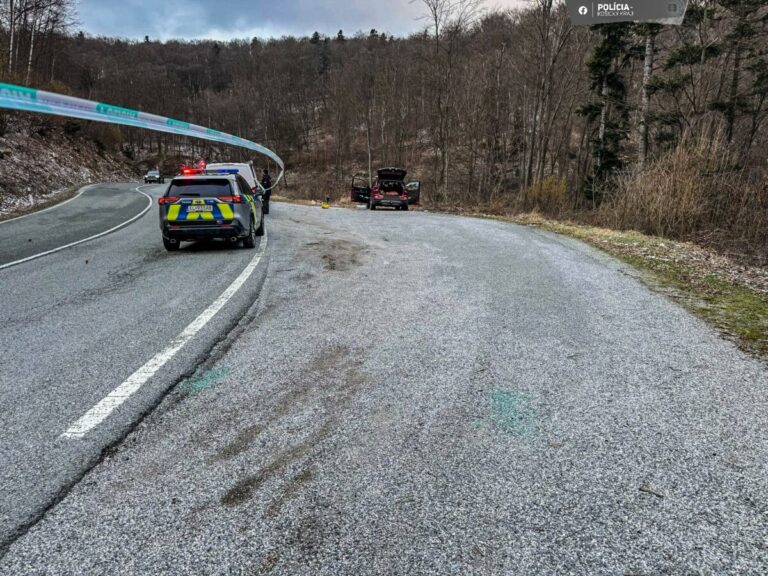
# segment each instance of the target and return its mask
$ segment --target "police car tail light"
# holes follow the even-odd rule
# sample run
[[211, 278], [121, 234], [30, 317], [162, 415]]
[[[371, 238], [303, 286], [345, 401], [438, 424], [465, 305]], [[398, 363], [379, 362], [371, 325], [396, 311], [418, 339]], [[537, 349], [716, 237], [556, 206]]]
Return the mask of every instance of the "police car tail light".
[[242, 203], [242, 197], [238, 196], [221, 196], [217, 197], [217, 199], [222, 202], [227, 203]]
[[158, 197], [158, 202], [160, 205], [171, 204], [176, 202], [180, 199], [177, 197]]
[[193, 175], [202, 174], [204, 170], [198, 169], [186, 168], [182, 170], [182, 174], [185, 175]]

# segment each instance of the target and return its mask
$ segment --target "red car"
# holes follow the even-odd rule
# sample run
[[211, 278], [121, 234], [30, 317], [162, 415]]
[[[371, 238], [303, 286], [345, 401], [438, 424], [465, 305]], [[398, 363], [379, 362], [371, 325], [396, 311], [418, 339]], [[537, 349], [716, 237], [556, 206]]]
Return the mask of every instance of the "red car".
[[362, 203], [368, 203], [370, 199], [370, 195], [371, 189], [367, 182], [367, 176], [358, 174], [353, 177], [350, 193], [351, 202]]
[[372, 188], [370, 194], [370, 198], [368, 202], [368, 209], [373, 210], [380, 206], [386, 206], [395, 208], [397, 210], [408, 210], [409, 202], [409, 196], [404, 184], [404, 180], [407, 173], [406, 170], [397, 168], [382, 168], [377, 171], [377, 179]]

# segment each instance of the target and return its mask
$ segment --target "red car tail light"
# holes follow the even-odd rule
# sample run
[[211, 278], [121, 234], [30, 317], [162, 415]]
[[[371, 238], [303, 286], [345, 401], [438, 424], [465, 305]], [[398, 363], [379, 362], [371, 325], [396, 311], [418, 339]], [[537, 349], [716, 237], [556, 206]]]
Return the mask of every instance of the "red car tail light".
[[159, 197], [158, 200], [159, 205], [171, 204], [176, 202], [180, 199], [177, 197]]
[[221, 196], [217, 197], [217, 199], [222, 202], [227, 203], [242, 203], [242, 197], [238, 196]]

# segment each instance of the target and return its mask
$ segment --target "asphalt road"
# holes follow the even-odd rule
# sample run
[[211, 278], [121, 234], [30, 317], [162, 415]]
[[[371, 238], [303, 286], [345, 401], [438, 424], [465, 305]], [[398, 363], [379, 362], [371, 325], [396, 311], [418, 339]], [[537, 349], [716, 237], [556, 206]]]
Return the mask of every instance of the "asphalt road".
[[[6, 529], [42, 506], [51, 509], [11, 546], [0, 562], [2, 574], [765, 574], [768, 562], [768, 370], [675, 305], [644, 287], [619, 263], [579, 243], [533, 229], [489, 221], [411, 212], [332, 210], [275, 204], [268, 220], [269, 243], [257, 271], [208, 327], [127, 402], [82, 439], [60, 440], [60, 432], [156, 352], [217, 297], [252, 258], [254, 251], [196, 248], [169, 255], [162, 250], [153, 213], [108, 237], [0, 272], [3, 307], [0, 384], [3, 430], [2, 507]], [[164, 391], [195, 365], [198, 373], [177, 383], [151, 412]], [[128, 436], [99, 458], [99, 451], [129, 430]], [[64, 499], [49, 506], [56, 485]]]
[[[92, 433], [77, 441], [59, 437], [78, 419], [177, 336], [220, 295], [253, 257], [253, 250], [233, 250], [217, 245], [191, 245], [179, 254], [168, 255], [161, 244], [155, 208], [139, 220], [107, 236], [0, 271], [0, 348], [4, 357], [0, 369], [0, 415], [2, 438], [0, 449], [0, 545], [6, 545], [55, 502], [101, 457], [102, 451], [118, 441], [143, 413], [154, 407], [167, 389], [205, 360], [214, 344], [220, 341], [251, 306], [263, 279], [263, 272], [253, 276], [220, 313], [155, 375], [144, 387]], [[49, 250], [59, 244], [76, 242], [133, 218], [144, 210], [149, 200], [131, 184], [89, 188], [83, 195], [59, 208], [0, 225], [0, 233], [4, 239], [35, 237]], [[102, 225], [90, 221], [86, 215], [101, 216], [111, 202], [114, 211]], [[140, 189], [156, 196], [160, 186], [145, 186]], [[67, 215], [73, 217], [68, 227], [62, 222]], [[10, 262], [8, 250], [1, 255]]]
[[147, 206], [149, 201], [147, 197], [139, 193], [125, 193], [135, 191], [136, 185], [107, 184], [103, 185], [85, 187], [71, 200], [49, 209], [6, 222], [0, 222], [0, 266], [52, 250], [105, 232], [124, 223], [132, 217], [141, 213]]

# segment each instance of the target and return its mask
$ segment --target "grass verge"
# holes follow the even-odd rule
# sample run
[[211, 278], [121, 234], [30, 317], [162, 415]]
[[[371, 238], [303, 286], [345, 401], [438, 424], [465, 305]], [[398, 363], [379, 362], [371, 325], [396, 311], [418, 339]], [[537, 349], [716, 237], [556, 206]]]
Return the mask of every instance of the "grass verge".
[[634, 231], [620, 231], [546, 219], [535, 213], [511, 217], [488, 216], [492, 218], [540, 228], [579, 239], [631, 265], [641, 273], [640, 277], [649, 287], [670, 297], [717, 328], [724, 336], [737, 344], [742, 349], [768, 362], [768, 270], [761, 268], [751, 268], [731, 262], [726, 258], [695, 245], [642, 234]]
[[299, 199], [274, 193], [271, 194], [270, 201], [273, 202], [277, 202], [309, 206], [320, 206], [321, 202], [311, 201], [312, 200]]

